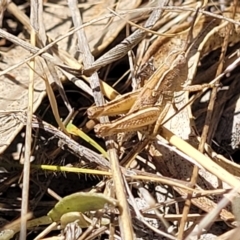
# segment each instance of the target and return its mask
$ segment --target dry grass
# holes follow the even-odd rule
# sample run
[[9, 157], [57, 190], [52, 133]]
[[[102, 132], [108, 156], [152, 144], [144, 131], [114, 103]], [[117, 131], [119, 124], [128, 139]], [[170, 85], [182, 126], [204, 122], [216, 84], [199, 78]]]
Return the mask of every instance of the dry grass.
[[[161, 8], [157, 7], [157, 1], [118, 1], [104, 0], [79, 3], [73, 1], [53, 3], [45, 2], [38, 5], [23, 2], [13, 3], [1, 2], [2, 27], [0, 31], [1, 70], [0, 97], [0, 174], [1, 232], [0, 239], [6, 240], [14, 236], [20, 239], [195, 239], [238, 239], [238, 201], [240, 168], [238, 164], [239, 152], [239, 64], [238, 53], [240, 38], [239, 29], [240, 9], [235, 0], [231, 6], [227, 1], [215, 2], [188, 0], [184, 4], [179, 1], [160, 1]], [[211, 83], [213, 88], [191, 93], [183, 91], [174, 94], [175, 107], [170, 107], [159, 135], [138, 154], [131, 154], [140, 141], [137, 134], [131, 136], [120, 147], [118, 137], [98, 138], [93, 130], [99, 119], [90, 120], [85, 111], [94, 104], [100, 106], [122, 94], [133, 92], [142, 87], [163, 63], [172, 66], [171, 51], [183, 51], [187, 45], [188, 77], [186, 85], [199, 85]], [[98, 192], [117, 199], [119, 205], [108, 206], [102, 211], [84, 213], [91, 223], [73, 236], [69, 227], [62, 230], [50, 229], [49, 222], [44, 226], [29, 227], [29, 218], [35, 219], [46, 215], [61, 198], [77, 192]], [[81, 138], [88, 138], [75, 128], [69, 128], [71, 122], [93, 139], [86, 141]], [[100, 225], [96, 218], [109, 219], [106, 225]], [[102, 146], [102, 156], [96, 148], [93, 141]], [[108, 122], [107, 116], [100, 118], [101, 122]], [[80, 230], [77, 225], [69, 223], [72, 228]], [[61, 226], [59, 222], [53, 224]]]

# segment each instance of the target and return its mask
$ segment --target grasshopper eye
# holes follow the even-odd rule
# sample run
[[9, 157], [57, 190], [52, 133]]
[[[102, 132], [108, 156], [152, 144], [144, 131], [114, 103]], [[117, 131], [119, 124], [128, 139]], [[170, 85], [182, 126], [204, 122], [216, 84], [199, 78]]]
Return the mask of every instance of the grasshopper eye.
[[186, 64], [187, 62], [187, 61], [184, 54], [180, 54], [177, 58], [175, 62], [174, 63], [175, 66], [180, 65]]

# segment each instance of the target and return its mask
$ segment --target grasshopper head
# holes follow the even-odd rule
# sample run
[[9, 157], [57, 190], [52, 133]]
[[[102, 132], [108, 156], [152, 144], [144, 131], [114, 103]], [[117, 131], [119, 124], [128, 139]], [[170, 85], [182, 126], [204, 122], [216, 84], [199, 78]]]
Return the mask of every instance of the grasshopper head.
[[183, 51], [179, 53], [173, 63], [174, 67], [177, 66], [181, 66], [187, 64], [187, 60], [185, 56], [185, 52]]

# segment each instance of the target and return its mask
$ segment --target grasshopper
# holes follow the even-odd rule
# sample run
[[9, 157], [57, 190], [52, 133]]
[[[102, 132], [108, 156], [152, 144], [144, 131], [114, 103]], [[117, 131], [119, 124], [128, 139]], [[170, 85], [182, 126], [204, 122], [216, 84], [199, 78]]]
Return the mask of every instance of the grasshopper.
[[144, 127], [148, 127], [153, 137], [156, 135], [161, 124], [174, 100], [174, 92], [181, 91], [197, 91], [205, 87], [212, 87], [208, 84], [183, 87], [184, 84], [188, 76], [188, 64], [185, 51], [175, 50], [170, 53], [163, 64], [162, 63], [142, 88], [132, 93], [125, 94], [102, 106], [94, 106], [89, 108], [87, 113], [90, 119], [96, 118], [102, 116], [111, 116], [126, 113], [126, 115], [115, 120], [109, 123], [97, 124], [95, 127], [95, 131], [99, 137], [103, 137], [125, 132], [140, 131], [144, 129]]
[[172, 51], [161, 66], [156, 70], [147, 83], [141, 89], [136, 91], [133, 93], [127, 93], [103, 106], [97, 107], [96, 106], [88, 108], [88, 114], [89, 118], [94, 118], [105, 115], [109, 116], [126, 113], [126, 115], [116, 120], [109, 123], [99, 124], [95, 125], [95, 131], [98, 136], [102, 137], [124, 132], [138, 131], [147, 126], [151, 126], [150, 129], [153, 130], [153, 135], [156, 135], [159, 127], [173, 101], [173, 96], [174, 92], [184, 90], [183, 85], [188, 77], [188, 64], [184, 51]]

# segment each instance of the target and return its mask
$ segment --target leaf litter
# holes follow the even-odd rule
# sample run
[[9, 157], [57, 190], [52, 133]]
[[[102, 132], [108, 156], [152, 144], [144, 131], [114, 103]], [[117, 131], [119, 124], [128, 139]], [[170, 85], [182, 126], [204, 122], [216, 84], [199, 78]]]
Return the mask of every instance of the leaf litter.
[[[235, 0], [232, 5], [227, 1], [215, 1], [211, 8], [208, 1], [163, 1], [166, 5], [153, 27], [146, 26], [146, 22], [152, 12], [157, 6], [157, 1], [107, 1], [88, 1], [78, 4], [83, 23], [87, 25], [84, 29], [87, 42], [82, 46], [77, 31], [55, 44], [41, 56], [35, 57], [35, 66], [32, 70], [24, 61], [33, 54], [21, 41], [28, 43], [31, 35], [29, 12], [31, 7], [23, 1], [17, 5], [13, 2], [7, 4], [2, 13], [3, 18], [1, 36], [1, 55], [0, 68], [5, 71], [1, 76], [0, 118], [1, 186], [1, 239], [10, 239], [13, 235], [18, 236], [19, 232], [11, 232], [11, 224], [20, 225], [22, 203], [24, 199], [22, 195], [22, 174], [29, 174], [28, 203], [27, 210], [32, 214], [31, 219], [45, 216], [61, 198], [78, 192], [103, 193], [107, 197], [116, 198], [119, 203], [112, 207], [105, 205], [101, 211], [88, 211], [83, 213], [85, 218], [90, 219], [92, 228], [84, 227], [78, 236], [71, 235], [71, 230], [65, 226], [63, 231], [45, 233], [46, 227], [28, 228], [28, 239], [33, 239], [39, 234], [50, 236], [61, 236], [65, 239], [93, 239], [99, 238], [156, 239], [195, 239], [227, 239], [236, 239], [238, 214], [236, 210], [239, 188], [237, 178], [240, 174], [238, 163], [239, 145], [239, 97], [238, 88], [239, 9]], [[167, 115], [165, 127], [185, 141], [175, 140], [164, 130], [150, 146], [129, 162], [121, 161], [139, 140], [136, 136], [131, 137], [119, 148], [117, 136], [114, 143], [107, 143], [116, 148], [116, 155], [120, 162], [123, 181], [119, 183], [124, 190], [125, 200], [118, 196], [119, 186], [110, 174], [113, 170], [112, 153], [104, 157], [90, 144], [83, 141], [80, 136], [64, 133], [64, 125], [73, 124], [86, 133], [103, 148], [107, 150], [103, 139], [97, 138], [92, 130], [97, 121], [87, 119], [86, 111], [94, 102], [92, 96], [100, 98], [96, 102], [101, 102], [101, 94], [95, 92], [101, 89], [106, 101], [110, 101], [118, 95], [143, 86], [172, 50], [180, 49], [190, 34], [191, 24], [198, 7], [197, 22], [192, 28], [192, 39], [200, 38], [205, 29], [210, 26], [209, 31], [204, 33], [199, 45], [194, 48], [188, 61], [189, 70], [187, 85], [208, 83], [215, 79], [221, 53], [226, 50], [222, 62], [221, 78], [210, 119], [206, 123], [211, 90], [206, 90], [200, 93], [175, 93], [176, 108], [171, 108]], [[63, 36], [72, 29], [76, 17], [71, 9], [75, 2], [70, 0], [71, 6], [61, 1], [57, 3], [43, 2], [43, 14], [31, 13], [39, 19], [39, 31], [35, 43], [31, 40], [30, 48], [37, 47], [41, 49], [51, 41]], [[34, 74], [33, 112], [30, 159], [32, 167], [30, 173], [22, 172], [22, 163], [27, 159], [24, 146], [26, 123], [30, 104], [28, 100], [30, 75], [31, 70]], [[96, 71], [101, 80], [99, 85], [89, 84], [92, 72]], [[83, 49], [88, 47], [93, 56], [87, 66]], [[192, 182], [194, 165], [197, 165], [199, 175], [196, 183]], [[198, 150], [195, 157], [190, 147], [181, 147], [186, 141]], [[133, 40], [132, 47], [124, 49], [120, 43], [129, 43], [125, 39]], [[97, 218], [110, 219], [107, 225], [101, 225]], [[135, 40], [134, 35], [137, 31], [141, 32], [141, 39]], [[53, 171], [44, 170], [44, 165], [53, 165]], [[12, 45], [11, 38], [6, 32], [16, 36], [16, 41]], [[129, 213], [122, 211], [122, 203], [126, 203]], [[187, 211], [184, 202], [189, 200], [192, 205]], [[86, 173], [76, 173], [76, 168], [86, 169]], [[217, 164], [216, 171], [209, 167], [212, 163]], [[206, 124], [209, 128], [206, 139], [204, 135]], [[150, 29], [161, 34], [146, 33]], [[124, 220], [132, 224], [127, 227], [123, 224]], [[185, 105], [197, 95], [192, 104]], [[184, 108], [177, 115], [173, 116], [180, 108]], [[202, 140], [203, 150], [198, 147]], [[97, 174], [106, 172], [105, 177]], [[24, 236], [24, 228], [19, 235]], [[200, 161], [209, 161], [208, 165]], [[22, 62], [20, 67], [13, 67]]]

